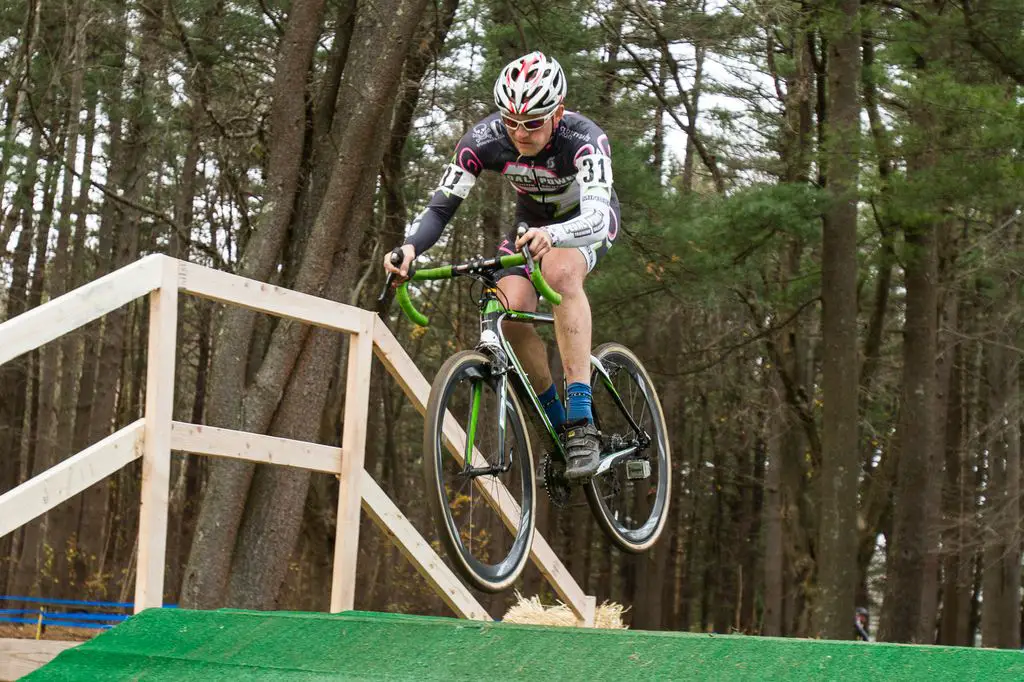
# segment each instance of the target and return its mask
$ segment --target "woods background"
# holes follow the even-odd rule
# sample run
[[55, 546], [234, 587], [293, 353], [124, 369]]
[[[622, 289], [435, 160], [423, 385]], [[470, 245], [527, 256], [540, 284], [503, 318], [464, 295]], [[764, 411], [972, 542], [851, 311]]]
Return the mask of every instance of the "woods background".
[[[503, 63], [533, 48], [557, 56], [569, 73], [569, 107], [597, 120], [611, 138], [624, 226], [614, 248], [588, 281], [597, 343], [614, 338], [633, 347], [654, 376], [671, 430], [674, 486], [671, 519], [662, 540], [649, 554], [629, 557], [611, 549], [584, 506], [556, 514], [541, 497], [539, 527], [588, 593], [626, 604], [631, 627], [850, 638], [855, 605], [869, 607], [880, 640], [1021, 647], [1021, 384], [1024, 167], [1024, 7], [1016, 0], [552, 0], [544, 3], [486, 0], [7, 0], [0, 10], [0, 320], [7, 319], [155, 251], [370, 309], [383, 280], [380, 255], [399, 243], [466, 127], [491, 111], [490, 86]], [[328, 610], [338, 482], [328, 475], [174, 453], [165, 602], [191, 606]], [[339, 445], [346, 348], [341, 335], [184, 296], [180, 305], [175, 419]], [[142, 301], [0, 367], [0, 493], [142, 416], [148, 309]], [[0, 541], [0, 590], [7, 594], [125, 600], [133, 586], [141, 466], [138, 462]], [[426, 537], [436, 537], [424, 502], [420, 456], [422, 420], [387, 374], [375, 368], [366, 466]], [[446, 608], [382, 535], [367, 525], [360, 547], [357, 609], [446, 614]], [[446, 284], [421, 302], [435, 322], [427, 331], [382, 311], [428, 379], [451, 351], [475, 343], [475, 308], [467, 288]], [[491, 253], [512, 220], [512, 192], [498, 177], [484, 177], [428, 258], [438, 262]], [[532, 565], [518, 589], [552, 596]], [[503, 613], [512, 595], [480, 596], [495, 616]]]

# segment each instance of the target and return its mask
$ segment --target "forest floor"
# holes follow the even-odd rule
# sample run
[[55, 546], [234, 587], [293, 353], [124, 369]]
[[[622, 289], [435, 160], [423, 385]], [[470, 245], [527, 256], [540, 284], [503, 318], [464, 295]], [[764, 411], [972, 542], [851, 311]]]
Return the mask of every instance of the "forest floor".
[[[48, 626], [39, 638], [43, 640], [66, 641], [86, 641], [100, 634], [104, 630], [96, 629], [73, 628]], [[26, 624], [0, 623], [0, 639], [8, 638], [13, 639], [36, 639], [36, 625]]]

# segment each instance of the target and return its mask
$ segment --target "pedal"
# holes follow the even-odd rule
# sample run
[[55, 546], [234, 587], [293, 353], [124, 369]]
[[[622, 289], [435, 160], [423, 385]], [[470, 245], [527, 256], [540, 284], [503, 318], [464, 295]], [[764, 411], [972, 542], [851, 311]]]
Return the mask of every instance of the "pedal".
[[643, 480], [649, 478], [651, 474], [651, 466], [649, 461], [645, 460], [631, 460], [626, 462], [626, 475], [628, 480]]

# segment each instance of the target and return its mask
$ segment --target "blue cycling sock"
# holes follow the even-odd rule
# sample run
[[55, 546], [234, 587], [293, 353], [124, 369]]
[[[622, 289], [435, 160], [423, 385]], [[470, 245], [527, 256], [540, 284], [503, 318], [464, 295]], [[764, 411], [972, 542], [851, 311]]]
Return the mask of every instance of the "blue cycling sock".
[[567, 388], [566, 394], [567, 398], [567, 415], [566, 419], [570, 422], [584, 419], [589, 422], [593, 422], [592, 405], [592, 394], [591, 387], [587, 384], [580, 382], [572, 382]]
[[552, 383], [549, 388], [538, 396], [548, 418], [551, 422], [553, 427], [557, 430], [565, 423], [566, 417], [565, 410], [561, 401], [557, 393], [555, 385]]

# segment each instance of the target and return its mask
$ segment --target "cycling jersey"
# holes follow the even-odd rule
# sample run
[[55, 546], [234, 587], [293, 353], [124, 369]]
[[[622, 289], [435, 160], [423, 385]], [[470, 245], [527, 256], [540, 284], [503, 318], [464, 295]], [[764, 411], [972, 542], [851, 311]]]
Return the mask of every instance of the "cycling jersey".
[[[585, 247], [592, 252], [607, 250], [617, 235], [619, 224], [619, 203], [612, 185], [611, 153], [607, 135], [591, 120], [577, 113], [565, 112], [550, 141], [536, 156], [527, 157], [520, 155], [508, 135], [499, 113], [494, 113], [473, 126], [458, 143], [452, 161], [445, 169], [427, 208], [414, 219], [407, 243], [413, 245], [417, 256], [435, 243], [483, 170], [500, 172], [517, 191], [516, 222], [548, 229], [554, 247]], [[595, 260], [588, 258], [590, 268]]]

